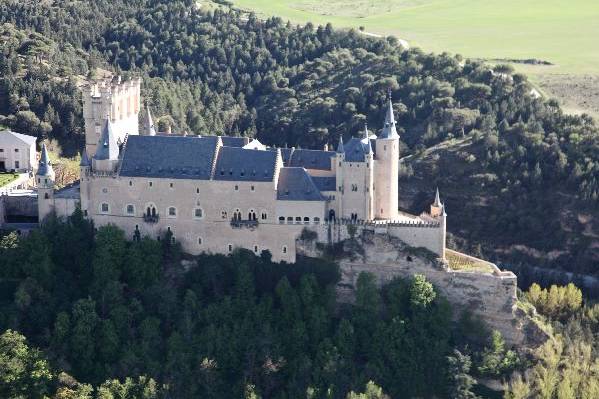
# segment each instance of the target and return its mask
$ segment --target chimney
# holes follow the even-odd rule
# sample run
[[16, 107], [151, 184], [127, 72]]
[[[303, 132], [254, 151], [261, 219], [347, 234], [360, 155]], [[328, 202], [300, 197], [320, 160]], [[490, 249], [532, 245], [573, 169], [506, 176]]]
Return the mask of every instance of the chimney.
[[328, 143], [325, 143], [324, 146], [324, 151], [329, 151], [329, 147]]

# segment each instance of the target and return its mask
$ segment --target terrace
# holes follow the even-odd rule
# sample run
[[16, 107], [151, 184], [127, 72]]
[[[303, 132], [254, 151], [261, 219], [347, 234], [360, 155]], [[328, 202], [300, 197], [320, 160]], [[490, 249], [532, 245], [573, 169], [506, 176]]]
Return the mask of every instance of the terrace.
[[499, 269], [492, 263], [448, 249], [446, 249], [445, 256], [451, 270], [458, 271], [478, 273], [500, 273]]

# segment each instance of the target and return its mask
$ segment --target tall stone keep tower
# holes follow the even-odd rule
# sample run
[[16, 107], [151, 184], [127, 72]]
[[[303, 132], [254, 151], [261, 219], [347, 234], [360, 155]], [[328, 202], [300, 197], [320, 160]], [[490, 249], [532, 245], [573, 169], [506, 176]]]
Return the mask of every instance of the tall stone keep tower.
[[36, 180], [38, 196], [38, 218], [41, 223], [49, 214], [53, 212], [55, 207], [54, 196], [55, 174], [51, 165], [45, 144], [42, 144], [42, 149], [38, 169], [36, 173]]
[[92, 82], [83, 87], [83, 113], [85, 124], [86, 150], [88, 157], [93, 157], [106, 121], [110, 121], [117, 136], [117, 141], [123, 142], [126, 135], [139, 135], [139, 128], [138, 115], [140, 111], [140, 94], [141, 78], [136, 78], [124, 81], [119, 76]]
[[389, 92], [389, 96], [386, 115], [383, 130], [376, 140], [376, 162], [374, 196], [375, 202], [374, 213], [376, 219], [393, 220], [398, 218], [398, 189], [399, 167], [399, 136], [397, 132], [392, 103], [391, 95]]

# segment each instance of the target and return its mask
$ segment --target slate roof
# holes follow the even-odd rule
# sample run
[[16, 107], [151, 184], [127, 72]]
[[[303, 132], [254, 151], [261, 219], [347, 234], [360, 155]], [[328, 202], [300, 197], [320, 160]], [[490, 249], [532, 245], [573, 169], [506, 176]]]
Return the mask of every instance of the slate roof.
[[37, 138], [37, 137], [32, 136], [19, 133], [13, 132], [9, 130], [5, 130], [1, 132], [0, 133], [1, 134], [9, 134], [23, 142], [30, 146], [35, 145]]
[[41, 176], [49, 176], [53, 174], [53, 169], [48, 155], [47, 150], [45, 143], [42, 143], [41, 155], [38, 166], [38, 171], [37, 169], [36, 175]]
[[316, 186], [311, 176], [307, 173], [306, 169], [299, 167], [285, 167], [280, 169], [278, 182], [277, 197], [278, 200], [300, 201], [324, 201], [319, 189]]
[[223, 146], [232, 147], [242, 147], [249, 143], [250, 141], [248, 137], [242, 137], [224, 136], [220, 136], [223, 144]]
[[329, 177], [315, 176], [311, 176], [317, 188], [321, 191], [336, 191], [336, 177], [334, 176]]
[[337, 154], [333, 151], [315, 150], [300, 149], [296, 149], [291, 153], [291, 157], [287, 166], [292, 167], [303, 167], [307, 169], [327, 170], [331, 170], [331, 163], [330, 159]]
[[96, 152], [94, 158], [98, 160], [115, 160], [118, 158], [120, 149], [119, 148], [119, 144], [117, 141], [117, 137], [114, 131], [112, 123], [108, 119], [104, 125], [100, 139], [97, 146]]
[[55, 198], [75, 199], [79, 199], [80, 197], [80, 181], [77, 181], [70, 184], [55, 192]]
[[365, 162], [365, 156], [368, 150], [368, 145], [364, 143], [362, 139], [356, 138], [352, 138], [344, 145], [345, 153], [345, 162]]
[[274, 178], [277, 155], [277, 151], [266, 151], [247, 149], [236, 147], [220, 147], [214, 175], [214, 180], [241, 181], [272, 181]]
[[120, 175], [134, 177], [148, 177], [182, 179], [210, 180], [218, 137], [214, 136], [207, 137], [189, 136], [146, 136], [130, 135], [127, 141], [122, 160]]

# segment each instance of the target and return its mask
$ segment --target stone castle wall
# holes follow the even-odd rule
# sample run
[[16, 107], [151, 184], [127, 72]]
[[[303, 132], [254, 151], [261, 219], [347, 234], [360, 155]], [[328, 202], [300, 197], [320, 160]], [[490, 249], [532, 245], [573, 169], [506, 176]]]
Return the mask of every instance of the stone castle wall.
[[[337, 287], [338, 299], [342, 302], [350, 302], [354, 299], [357, 280], [361, 272], [373, 273], [381, 285], [397, 277], [406, 278], [418, 274], [424, 275], [451, 304], [454, 310], [454, 318], [459, 318], [464, 311], [481, 318], [491, 330], [499, 330], [508, 343], [514, 345], [523, 345], [528, 340], [526, 331], [530, 323], [519, 311], [516, 305], [517, 278], [512, 272], [500, 272], [496, 267], [493, 273], [458, 271], [450, 270], [446, 262], [436, 259], [430, 254], [422, 254], [399, 239], [388, 234], [379, 234], [363, 229], [355, 240], [348, 240], [343, 244], [348, 246], [346, 254], [339, 257], [339, 261], [342, 277]], [[297, 254], [314, 257], [322, 256], [320, 246], [314, 242], [297, 241]]]

